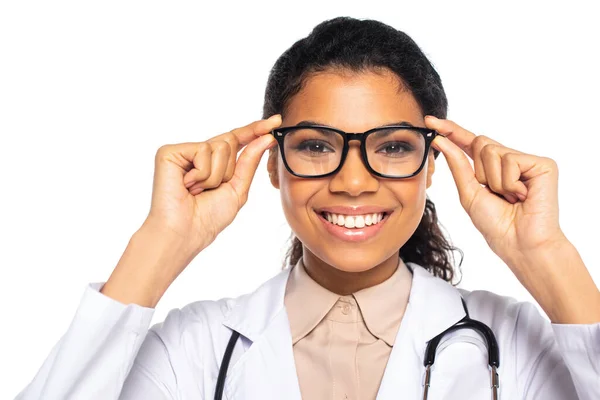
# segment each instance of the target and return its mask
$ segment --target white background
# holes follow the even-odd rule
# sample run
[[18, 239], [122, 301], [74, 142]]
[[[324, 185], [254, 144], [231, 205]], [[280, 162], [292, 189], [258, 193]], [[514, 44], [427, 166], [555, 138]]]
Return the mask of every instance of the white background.
[[[600, 284], [600, 269], [597, 256], [598, 216], [599, 79], [598, 40], [600, 29], [592, 3], [570, 1], [561, 6], [532, 2], [485, 4], [481, 2], [369, 1], [355, 2], [258, 2], [55, 1], [49, 2], [13, 1], [0, 4], [0, 318], [0, 398], [11, 398], [32, 379], [51, 348], [68, 327], [87, 282], [106, 280], [134, 232], [141, 225], [149, 209], [154, 155], [160, 144], [203, 140], [260, 118], [266, 78], [277, 57], [322, 20], [341, 15], [378, 19], [408, 33], [432, 60], [443, 80], [449, 100], [449, 117], [472, 131], [492, 137], [512, 148], [557, 159], [560, 170], [561, 224], [569, 239], [577, 246], [596, 282]], [[158, 305], [153, 322], [161, 321], [169, 310], [196, 300], [234, 296], [250, 291], [280, 270], [289, 232], [281, 210], [278, 192], [269, 185], [263, 160], [251, 190], [249, 202], [232, 225], [183, 272]], [[457, 193], [442, 155], [429, 194], [437, 206], [441, 220], [456, 245], [465, 251], [461, 288], [484, 289], [526, 300], [532, 299], [500, 259], [492, 253], [459, 204]]]

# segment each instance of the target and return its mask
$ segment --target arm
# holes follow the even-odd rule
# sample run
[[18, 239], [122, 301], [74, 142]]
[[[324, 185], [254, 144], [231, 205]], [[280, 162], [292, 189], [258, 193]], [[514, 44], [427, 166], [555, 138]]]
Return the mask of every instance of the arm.
[[[96, 283], [87, 287], [69, 329], [54, 347], [31, 383], [17, 396], [18, 400], [49, 399], [118, 399], [126, 382], [123, 399], [171, 399], [164, 387], [173, 387], [174, 377], [166, 352], [154, 335], [148, 335], [148, 329], [154, 312], [153, 308], [169, 285], [154, 283], [162, 281], [147, 272], [161, 270], [163, 260], [176, 260], [176, 255], [170, 253], [177, 250], [176, 243], [152, 235], [150, 231], [139, 230], [132, 238], [117, 267], [106, 284]], [[134, 379], [126, 380], [139, 352], [153, 356], [153, 363], [164, 367], [161, 376], [150, 376], [137, 372]], [[136, 277], [135, 272], [138, 265], [145, 266], [144, 273]]]
[[509, 267], [515, 271], [521, 282], [532, 295], [554, 324], [593, 324], [600, 323], [600, 293], [584, 263], [575, 247], [562, 235], [559, 239], [535, 251], [530, 251], [511, 260]]
[[[600, 399], [600, 294], [575, 247], [566, 239], [516, 261], [510, 268], [520, 271], [534, 271], [535, 273], [523, 274], [523, 283], [552, 321], [551, 328], [535, 310], [524, 311], [520, 317], [516, 337], [528, 338], [517, 349], [517, 354], [527, 354], [527, 347], [540, 350], [537, 354], [533, 354], [530, 360], [523, 359], [523, 395], [527, 399], [567, 399], [560, 393], [572, 393], [576, 391], [579, 400]], [[537, 344], [528, 343], [534, 337]], [[534, 325], [530, 321], [540, 321]]]
[[[192, 142], [161, 146], [156, 154], [153, 193], [150, 212], [142, 227], [136, 232], [109, 279], [99, 292], [87, 291], [73, 323], [61, 341], [56, 345], [31, 384], [19, 395], [18, 399], [37, 399], [43, 394], [45, 399], [118, 399], [122, 390], [124, 399], [172, 399], [175, 392], [175, 378], [166, 349], [155, 335], [146, 336], [153, 309], [167, 289], [198, 253], [208, 246], [222, 230], [232, 222], [242, 206], [246, 203], [251, 182], [264, 152], [278, 142], [268, 133], [281, 124], [281, 115], [275, 115], [267, 120], [260, 120], [199, 143]], [[144, 364], [135, 357], [144, 357], [149, 360]], [[150, 367], [159, 366], [158, 372], [151, 373]]]

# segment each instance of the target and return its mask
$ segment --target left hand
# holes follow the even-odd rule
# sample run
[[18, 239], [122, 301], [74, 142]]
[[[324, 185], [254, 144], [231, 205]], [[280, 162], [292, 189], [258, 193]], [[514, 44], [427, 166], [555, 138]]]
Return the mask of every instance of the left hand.
[[[477, 229], [481, 232], [491, 249], [508, 265], [514, 267], [520, 260], [566, 240], [558, 222], [558, 168], [555, 161], [549, 158], [530, 155], [504, 146], [498, 142], [482, 135], [477, 135], [461, 127], [452, 121], [428, 117], [424, 121], [428, 128], [434, 129], [443, 136], [437, 136], [431, 145], [444, 154], [458, 189], [461, 204], [468, 214]], [[474, 161], [474, 170], [470, 163], [467, 155]]]

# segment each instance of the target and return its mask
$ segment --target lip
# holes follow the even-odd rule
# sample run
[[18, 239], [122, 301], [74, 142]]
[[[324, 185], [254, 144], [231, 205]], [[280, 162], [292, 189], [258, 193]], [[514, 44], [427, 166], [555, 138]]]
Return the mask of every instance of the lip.
[[[318, 218], [324, 226], [325, 230], [333, 236], [343, 241], [350, 242], [362, 242], [371, 239], [380, 231], [382, 227], [387, 221], [391, 213], [387, 212], [379, 223], [370, 226], [366, 226], [363, 228], [347, 228], [333, 224], [323, 217], [322, 212], [328, 211], [335, 208], [328, 208], [316, 213]], [[362, 211], [360, 213], [348, 214], [345, 215], [361, 215], [361, 213], [368, 214], [369, 210], [374, 208], [365, 207], [359, 211]], [[344, 214], [345, 212], [340, 211], [336, 213]], [[385, 212], [383, 211], [371, 211], [374, 212]]]
[[390, 214], [394, 209], [378, 206], [371, 206], [331, 206], [315, 209], [318, 215], [324, 212], [339, 214], [350, 215], [362, 215], [376, 213], [383, 213]]

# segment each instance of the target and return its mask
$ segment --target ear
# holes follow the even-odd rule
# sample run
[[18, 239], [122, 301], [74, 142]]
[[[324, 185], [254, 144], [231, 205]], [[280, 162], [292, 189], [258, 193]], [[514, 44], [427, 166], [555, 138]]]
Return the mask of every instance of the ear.
[[273, 186], [277, 189], [279, 189], [278, 161], [278, 150], [277, 146], [276, 146], [269, 150], [269, 152], [267, 164], [267, 168], [269, 175], [270, 180]]
[[428, 156], [427, 175], [427, 180], [426, 187], [428, 188], [431, 186], [432, 182], [432, 175], [434, 174], [435, 170], [435, 163], [434, 152], [430, 151]]

